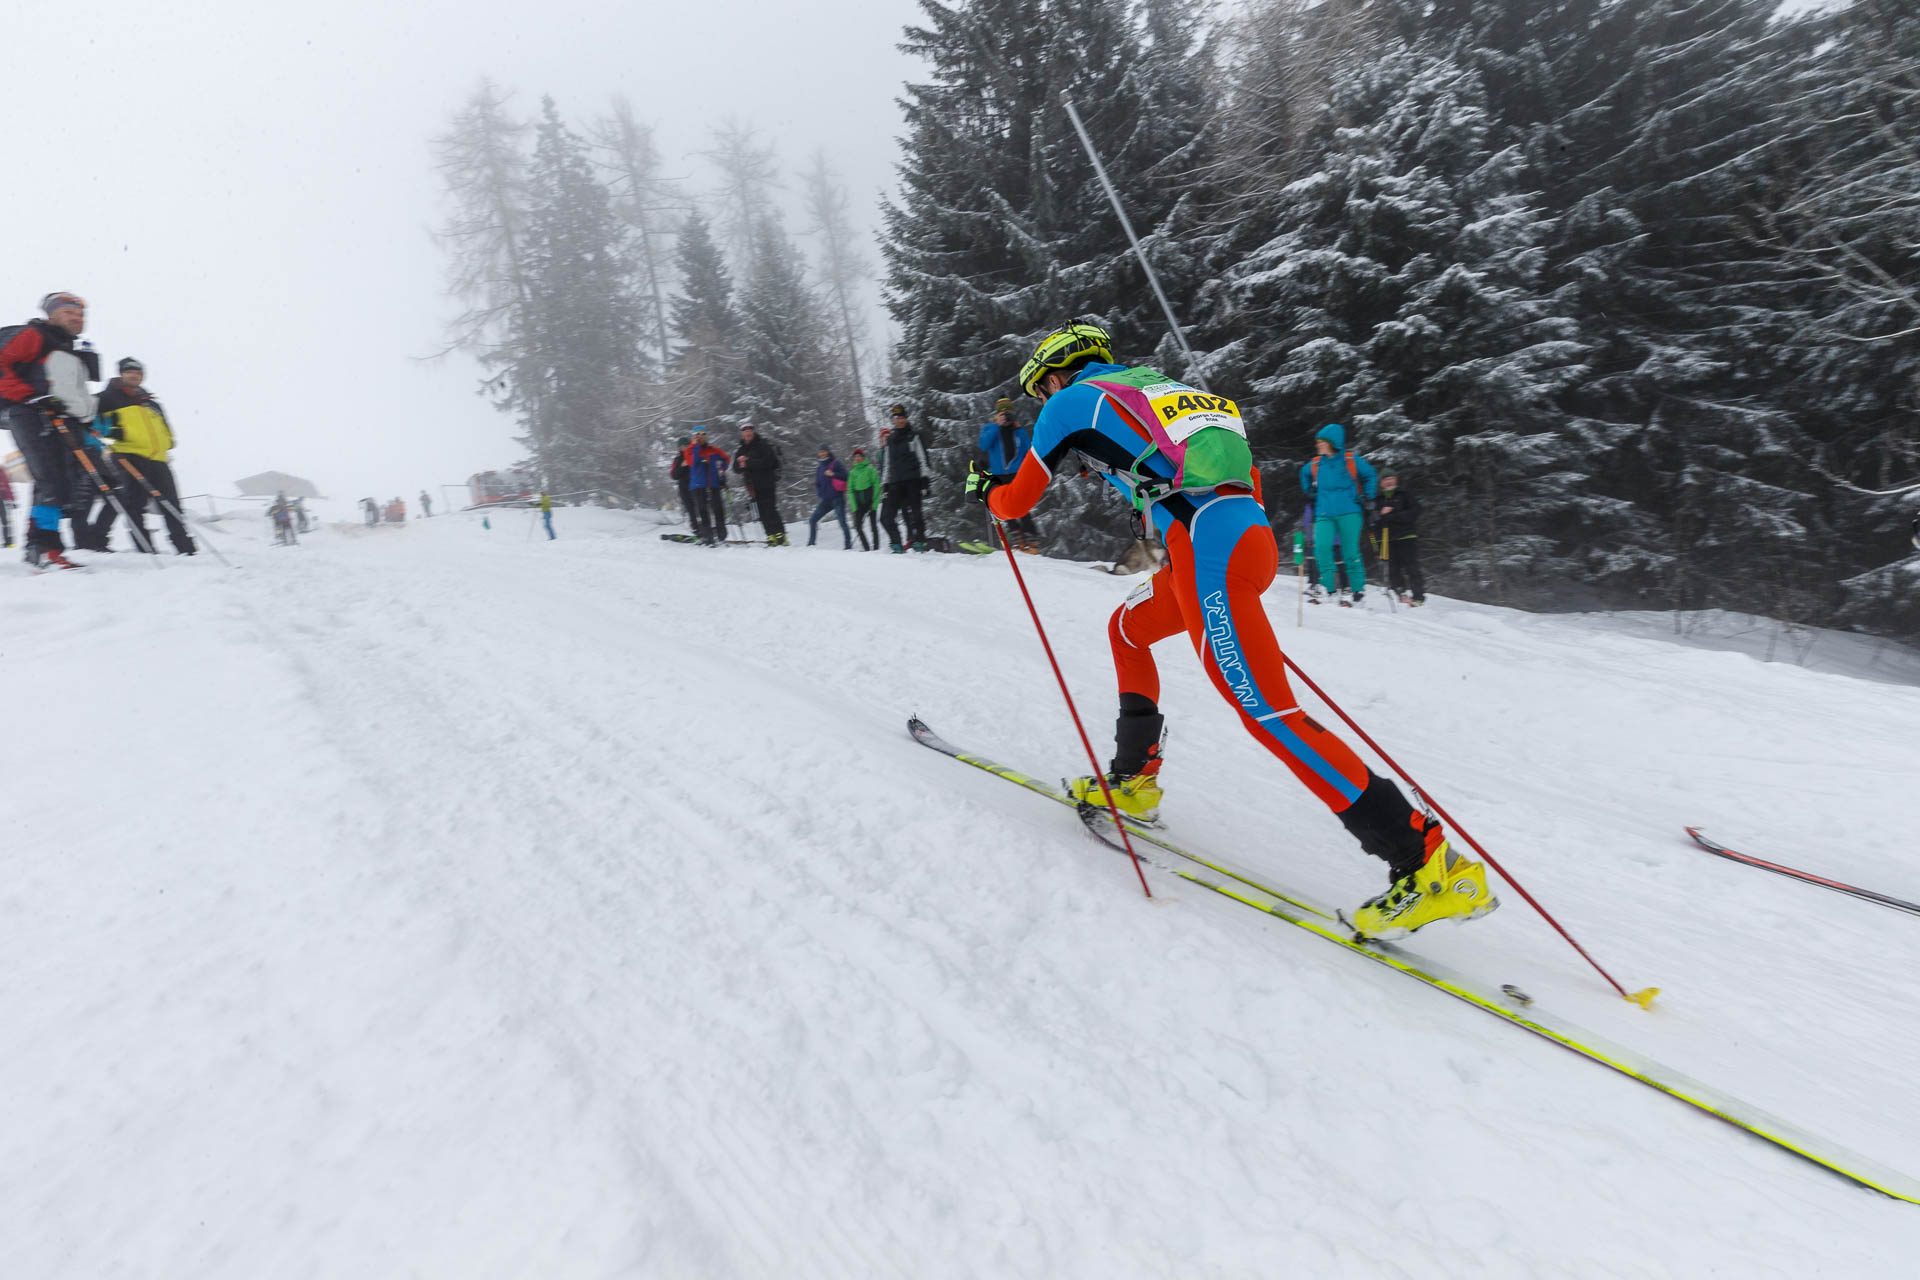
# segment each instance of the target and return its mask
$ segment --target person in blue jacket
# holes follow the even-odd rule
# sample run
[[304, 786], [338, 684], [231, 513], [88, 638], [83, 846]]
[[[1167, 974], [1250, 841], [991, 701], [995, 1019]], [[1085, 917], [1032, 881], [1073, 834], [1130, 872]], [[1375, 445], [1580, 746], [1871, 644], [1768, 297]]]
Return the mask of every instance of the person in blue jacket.
[[[993, 418], [982, 426], [978, 439], [978, 448], [985, 456], [986, 469], [996, 482], [1007, 482], [1013, 479], [1031, 446], [1032, 429], [1016, 425], [1011, 399], [1003, 397], [997, 401]], [[1014, 549], [1031, 552], [1037, 551], [1037, 529], [1030, 515], [1004, 524]]]
[[[1360, 551], [1366, 504], [1377, 495], [1377, 474], [1371, 464], [1346, 447], [1345, 429], [1332, 423], [1318, 432], [1314, 443], [1319, 455], [1300, 469], [1300, 487], [1314, 505], [1313, 541], [1322, 591], [1331, 596], [1337, 589], [1335, 551], [1341, 555], [1354, 604], [1363, 599], [1366, 580]], [[1342, 595], [1340, 605], [1347, 606], [1351, 602]]]
[[727, 517], [724, 504], [724, 492], [729, 459], [725, 451], [709, 443], [706, 429], [698, 426], [693, 433], [690, 444], [682, 454], [690, 495], [696, 508], [706, 512], [705, 528], [694, 531], [710, 546], [725, 540], [727, 532]]
[[842, 532], [846, 550], [852, 550], [852, 540], [846, 516], [846, 490], [848, 473], [846, 467], [834, 456], [830, 447], [824, 443], [819, 446], [814, 481], [817, 504], [810, 517], [808, 547], [816, 544], [819, 525], [822, 518], [830, 513], [836, 517]]

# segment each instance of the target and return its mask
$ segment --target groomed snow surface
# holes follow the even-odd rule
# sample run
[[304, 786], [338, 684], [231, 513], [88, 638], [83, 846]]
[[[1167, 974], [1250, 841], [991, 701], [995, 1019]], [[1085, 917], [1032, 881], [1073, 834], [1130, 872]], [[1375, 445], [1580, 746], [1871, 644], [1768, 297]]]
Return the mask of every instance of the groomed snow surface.
[[[560, 509], [556, 543], [529, 533], [527, 512], [321, 529], [295, 549], [268, 547], [257, 520], [206, 533], [237, 562], [97, 556], [95, 572], [34, 578], [0, 565], [0, 666], [14, 734], [0, 807], [0, 1026], [0, 1272], [17, 1277], [638, 1277], [1911, 1276], [1920, 1253], [1920, 1208], [1876, 1195], [1495, 1019], [1206, 891], [1158, 875], [1149, 903], [1125, 863], [1084, 836], [1072, 814], [912, 743], [903, 724], [916, 711], [950, 740], [1046, 778], [1086, 764], [1003, 561], [840, 551], [670, 545], [632, 514]], [[1311, 610], [1302, 630], [1290, 579], [1268, 596], [1284, 644], [1630, 986], [1665, 989], [1650, 1014], [1622, 1002], [1513, 894], [1483, 923], [1422, 933], [1411, 946], [1911, 1174], [1920, 1174], [1920, 920], [1703, 855], [1681, 833], [1691, 822], [1733, 847], [1916, 900], [1920, 698], [1910, 667], [1832, 638], [1857, 674], [1762, 661], [1621, 620], [1546, 617], [1438, 600], [1419, 612]], [[1237, 724], [1180, 640], [1164, 645], [1169, 833], [1338, 904], [1375, 892], [1382, 872]], [[1102, 752], [1113, 714], [1104, 622], [1130, 581], [1028, 557], [1022, 563]]]

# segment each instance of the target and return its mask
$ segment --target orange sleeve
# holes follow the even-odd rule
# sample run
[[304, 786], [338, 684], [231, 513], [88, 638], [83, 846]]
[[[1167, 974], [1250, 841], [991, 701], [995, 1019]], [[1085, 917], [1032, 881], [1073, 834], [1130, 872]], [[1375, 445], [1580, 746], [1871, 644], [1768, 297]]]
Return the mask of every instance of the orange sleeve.
[[1030, 449], [1012, 481], [993, 488], [988, 496], [988, 508], [995, 517], [1004, 520], [1016, 519], [1027, 515], [1043, 494], [1052, 477], [1052, 473], [1038, 455]]

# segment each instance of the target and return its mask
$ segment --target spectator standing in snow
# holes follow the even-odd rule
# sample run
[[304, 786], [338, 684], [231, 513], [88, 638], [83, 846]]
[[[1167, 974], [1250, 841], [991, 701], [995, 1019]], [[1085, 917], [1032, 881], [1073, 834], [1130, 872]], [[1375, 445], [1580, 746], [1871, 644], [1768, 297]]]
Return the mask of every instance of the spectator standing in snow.
[[419, 502], [422, 512], [422, 518], [431, 518], [431, 504], [429, 494], [424, 490], [419, 493]]
[[[993, 419], [982, 426], [978, 439], [978, 447], [985, 457], [985, 466], [996, 484], [1010, 482], [1018, 471], [1031, 445], [1031, 429], [1016, 425], [1012, 400], [1002, 397], [997, 401]], [[1004, 527], [1015, 550], [1037, 552], [1037, 529], [1030, 515], [1005, 523]]]
[[1339, 603], [1344, 607], [1363, 600], [1366, 582], [1360, 550], [1366, 504], [1375, 496], [1378, 480], [1373, 466], [1345, 447], [1345, 428], [1332, 423], [1317, 433], [1315, 444], [1318, 455], [1300, 470], [1300, 486], [1315, 507], [1314, 546], [1320, 574], [1319, 593], [1331, 595], [1337, 592], [1335, 560], [1336, 543], [1351, 589], [1351, 601], [1342, 593]]
[[704, 518], [692, 532], [710, 545], [725, 540], [728, 526], [724, 503], [725, 476], [729, 465], [727, 453], [709, 442], [705, 428], [696, 428], [683, 455], [694, 512], [704, 512]]
[[378, 504], [374, 499], [369, 497], [361, 499], [361, 505], [363, 509], [365, 524], [369, 527], [375, 527], [379, 522], [380, 516]]
[[[106, 385], [98, 401], [98, 424], [108, 441], [118, 468], [126, 478], [120, 489], [129, 520], [138, 532], [135, 544], [145, 551], [155, 547], [144, 516], [153, 490], [165, 500], [158, 510], [177, 554], [194, 555], [197, 546], [177, 513], [180, 507], [177, 483], [170, 464], [170, 453], [176, 442], [169, 420], [159, 403], [145, 387], [145, 365], [128, 356], [118, 361], [117, 376]], [[104, 542], [115, 514], [110, 505], [101, 515], [98, 536]]]
[[692, 443], [692, 437], [681, 437], [677, 443], [676, 451], [669, 468], [669, 475], [675, 486], [676, 492], [687, 517], [690, 534], [696, 538], [705, 539], [705, 514], [703, 506], [696, 507], [689, 484], [689, 470], [687, 451]]
[[10, 510], [15, 500], [15, 496], [9, 475], [4, 464], [0, 462], [0, 545], [9, 550], [15, 546], [10, 517]]
[[1419, 562], [1419, 538], [1417, 529], [1419, 504], [1414, 493], [1400, 485], [1397, 475], [1385, 475], [1379, 482], [1378, 520], [1386, 540], [1389, 586], [1404, 603], [1417, 606], [1425, 603], [1424, 577]]
[[[910, 424], [904, 405], [895, 404], [890, 407], [890, 428], [883, 430], [881, 439], [883, 502], [879, 520], [886, 527], [892, 553], [902, 553], [909, 544], [915, 551], [927, 551], [922, 500], [931, 484], [926, 450]], [[905, 525], [905, 545], [896, 518]]]
[[[94, 476], [111, 484], [111, 475], [105, 464], [105, 442], [96, 432], [97, 401], [89, 385], [99, 377], [98, 356], [83, 339], [70, 351], [50, 351], [44, 363], [51, 392], [69, 407], [69, 427], [73, 440], [84, 453], [93, 470], [77, 460], [72, 499], [66, 510], [76, 549], [109, 553], [108, 532], [115, 512], [111, 500], [104, 496]], [[94, 512], [96, 501], [101, 510]]]
[[817, 504], [809, 519], [809, 547], [816, 544], [819, 521], [830, 512], [838, 519], [847, 551], [852, 549], [852, 541], [846, 517], [847, 468], [833, 456], [830, 446], [824, 444], [819, 448], [814, 480]]
[[[846, 495], [851, 505], [855, 532], [859, 538], [862, 551], [877, 550], [880, 544], [877, 516], [881, 487], [878, 471], [869, 463], [864, 449], [855, 449], [851, 455], [852, 463], [847, 476]], [[869, 529], [872, 535], [870, 544], [868, 537]]]
[[543, 491], [540, 496], [538, 506], [548, 539], [555, 540], [556, 536], [552, 521], [552, 502], [549, 494]]
[[66, 558], [59, 522], [79, 489], [80, 467], [68, 444], [55, 427], [54, 418], [72, 418], [74, 409], [50, 389], [46, 364], [52, 352], [71, 352], [85, 325], [85, 301], [70, 292], [49, 293], [40, 301], [43, 314], [0, 337], [0, 426], [8, 429], [24, 458], [33, 484], [33, 504], [24, 529], [25, 557], [30, 566], [78, 567]]
[[733, 462], [734, 469], [743, 476], [748, 496], [755, 504], [770, 547], [787, 545], [784, 523], [778, 509], [778, 482], [783, 459], [772, 441], [760, 435], [752, 425], [741, 427], [741, 440]]

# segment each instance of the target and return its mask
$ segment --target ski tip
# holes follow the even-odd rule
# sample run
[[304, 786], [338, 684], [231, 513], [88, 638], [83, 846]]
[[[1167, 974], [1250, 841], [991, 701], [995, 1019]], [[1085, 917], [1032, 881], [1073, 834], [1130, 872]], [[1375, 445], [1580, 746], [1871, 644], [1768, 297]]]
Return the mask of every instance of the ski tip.
[[1625, 998], [1644, 1009], [1650, 1009], [1654, 1000], [1660, 993], [1660, 988], [1650, 987], [1639, 991], [1628, 994]]

